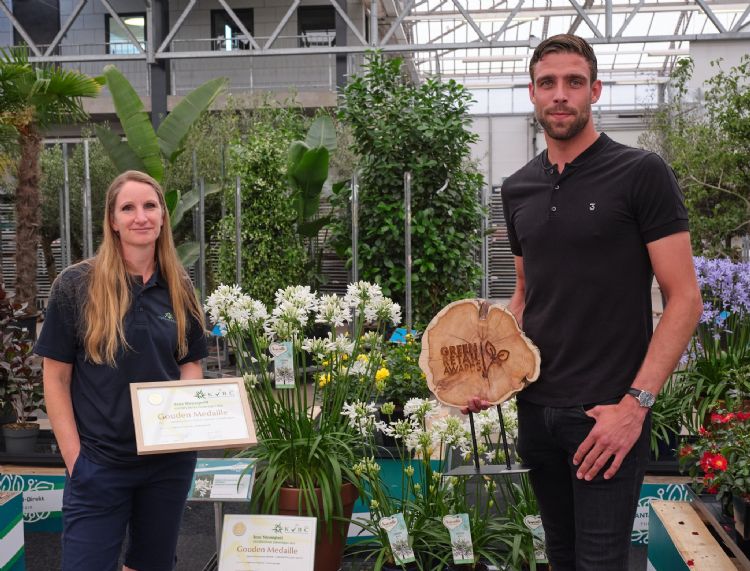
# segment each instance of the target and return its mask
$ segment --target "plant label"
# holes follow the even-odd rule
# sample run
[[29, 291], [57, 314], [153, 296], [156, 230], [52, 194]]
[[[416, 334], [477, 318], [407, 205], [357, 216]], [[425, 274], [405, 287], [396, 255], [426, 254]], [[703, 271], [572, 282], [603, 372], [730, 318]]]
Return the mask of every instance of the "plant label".
[[473, 545], [468, 514], [462, 513], [463, 514], [448, 515], [443, 518], [443, 525], [449, 530], [454, 562], [456, 564], [469, 564], [475, 562], [473, 550]]
[[269, 348], [270, 352], [275, 355], [273, 362], [275, 389], [293, 389], [295, 386], [295, 376], [293, 359], [292, 342], [287, 341], [282, 343], [272, 343]]
[[388, 538], [395, 561], [396, 565], [401, 565], [416, 561], [404, 519], [403, 514], [400, 512], [388, 517], [381, 518], [378, 525], [387, 532]]

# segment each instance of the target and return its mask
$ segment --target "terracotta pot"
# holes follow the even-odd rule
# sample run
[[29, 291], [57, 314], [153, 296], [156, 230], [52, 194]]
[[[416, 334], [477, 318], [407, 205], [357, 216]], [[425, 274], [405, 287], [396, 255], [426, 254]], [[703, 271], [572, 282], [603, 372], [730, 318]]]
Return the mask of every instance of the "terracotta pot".
[[[341, 566], [343, 553], [346, 542], [349, 522], [334, 520], [331, 525], [332, 530], [329, 534], [328, 523], [320, 520], [316, 537], [315, 563], [314, 567], [315, 571], [338, 571]], [[281, 488], [279, 496], [279, 515], [307, 515], [305, 498], [300, 505], [300, 489], [294, 488]], [[347, 520], [351, 519], [354, 504], [359, 496], [356, 487], [350, 483], [345, 483], [341, 489], [343, 516]], [[318, 500], [318, 507], [322, 513], [320, 490], [316, 488], [315, 492]]]

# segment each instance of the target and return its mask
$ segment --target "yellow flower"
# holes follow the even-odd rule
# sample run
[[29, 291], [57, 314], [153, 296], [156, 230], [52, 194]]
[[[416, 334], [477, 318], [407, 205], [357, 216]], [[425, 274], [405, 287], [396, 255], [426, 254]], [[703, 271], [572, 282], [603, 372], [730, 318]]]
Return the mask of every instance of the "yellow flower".
[[342, 355], [341, 353], [341, 358], [343, 361], [347, 361], [349, 359], [349, 355], [345, 353], [343, 353]]
[[327, 366], [330, 364], [329, 360], [323, 360], [322, 362], [322, 366], [326, 367]]
[[369, 362], [369, 358], [367, 354], [361, 353], [363, 354], [359, 354], [356, 359], [357, 361], [365, 363]]
[[383, 381], [390, 376], [390, 373], [388, 369], [384, 367], [382, 367], [377, 370], [375, 377], [376, 381]]
[[326, 386], [326, 385], [330, 383], [331, 377], [330, 373], [323, 373], [318, 376], [318, 383], [320, 388], [322, 388]]

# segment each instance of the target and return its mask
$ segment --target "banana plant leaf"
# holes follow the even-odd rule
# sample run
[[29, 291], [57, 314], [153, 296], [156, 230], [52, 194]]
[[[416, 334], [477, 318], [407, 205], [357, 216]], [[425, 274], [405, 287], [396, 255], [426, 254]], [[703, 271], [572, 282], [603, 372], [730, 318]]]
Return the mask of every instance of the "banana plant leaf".
[[99, 126], [94, 127], [97, 136], [109, 158], [120, 172], [124, 172], [128, 170], [136, 170], [145, 172], [146, 168], [142, 160], [138, 157], [130, 146], [125, 142], [121, 140], [120, 136], [109, 129]]
[[313, 149], [317, 147], [325, 147], [330, 153], [337, 149], [337, 142], [335, 128], [332, 120], [328, 115], [324, 115], [317, 118], [312, 124], [309, 129], [305, 142], [309, 149]]
[[158, 144], [162, 153], [171, 164], [184, 150], [184, 142], [191, 128], [205, 111], [209, 108], [219, 94], [223, 91], [227, 84], [226, 78], [216, 78], [206, 82], [185, 96], [166, 117], [157, 130]]
[[154, 130], [140, 98], [127, 79], [114, 65], [108, 65], [102, 70], [112, 97], [116, 113], [122, 125], [128, 140], [128, 144], [143, 163], [147, 173], [161, 183], [164, 175], [164, 168], [157, 138]]
[[183, 265], [186, 268], [196, 263], [200, 254], [200, 244], [197, 242], [185, 242], [176, 247], [178, 257]]
[[[200, 195], [198, 190], [194, 189], [181, 195], [173, 210], [170, 210], [170, 224], [173, 229], [177, 226], [187, 212], [197, 205], [200, 199]], [[210, 184], [205, 186], [205, 195], [208, 196], [221, 191], [221, 186], [218, 184]]]
[[321, 229], [331, 222], [332, 218], [331, 216], [324, 216], [313, 220], [305, 222], [299, 225], [298, 230], [299, 234], [307, 238], [312, 238], [316, 236]]
[[293, 144], [290, 148], [290, 161], [288, 165], [288, 175], [294, 189], [294, 205], [298, 215], [298, 221], [304, 221], [315, 215], [318, 211], [320, 195], [324, 184], [328, 177], [329, 151], [324, 147], [320, 147], [304, 150], [300, 141], [298, 145]]
[[180, 191], [176, 189], [165, 191], [165, 201], [167, 209], [170, 214], [170, 221], [173, 213], [180, 199], [181, 195]]

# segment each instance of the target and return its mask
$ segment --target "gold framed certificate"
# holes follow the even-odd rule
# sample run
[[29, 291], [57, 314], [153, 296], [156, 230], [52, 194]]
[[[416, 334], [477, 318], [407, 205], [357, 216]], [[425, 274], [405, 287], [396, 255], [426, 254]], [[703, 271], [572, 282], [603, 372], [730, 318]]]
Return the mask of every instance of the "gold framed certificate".
[[224, 448], [242, 448], [256, 442], [249, 403], [242, 378], [223, 378], [154, 382], [130, 383], [131, 398], [136, 437], [138, 455], [170, 452]]

